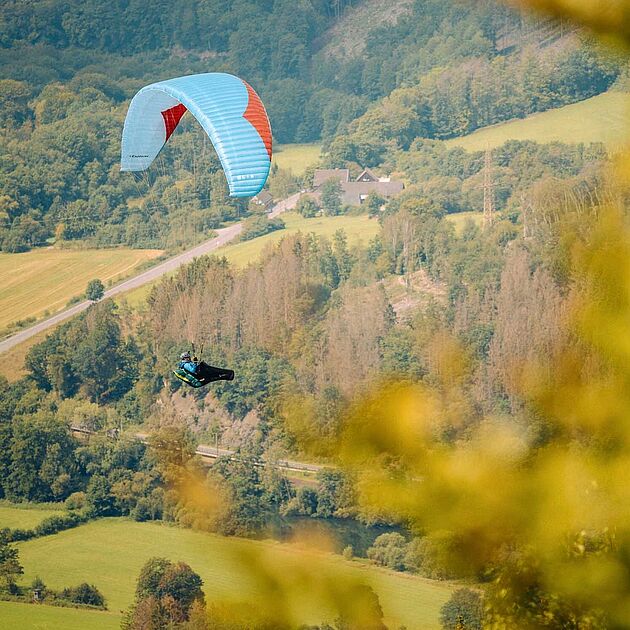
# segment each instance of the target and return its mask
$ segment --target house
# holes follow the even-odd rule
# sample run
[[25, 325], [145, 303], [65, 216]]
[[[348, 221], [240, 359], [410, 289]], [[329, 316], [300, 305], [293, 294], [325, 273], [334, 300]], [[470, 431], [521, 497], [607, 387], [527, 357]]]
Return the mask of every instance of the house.
[[350, 182], [350, 174], [349, 169], [319, 169], [314, 171], [313, 186], [313, 190], [316, 190], [325, 182], [332, 179], [338, 179], [342, 184]]
[[321, 195], [321, 185], [327, 181], [336, 179], [340, 182], [342, 193], [342, 201], [343, 205], [357, 206], [362, 204], [367, 198], [370, 192], [374, 192], [387, 199], [398, 195], [404, 188], [404, 183], [397, 181], [393, 181], [389, 178], [379, 177], [366, 167], [355, 180], [351, 182], [349, 169], [320, 169], [315, 171], [313, 179], [313, 188], [311, 195], [319, 202]]
[[253, 203], [263, 207], [268, 213], [274, 205], [272, 195], [266, 190], [262, 190], [260, 193], [252, 198]]

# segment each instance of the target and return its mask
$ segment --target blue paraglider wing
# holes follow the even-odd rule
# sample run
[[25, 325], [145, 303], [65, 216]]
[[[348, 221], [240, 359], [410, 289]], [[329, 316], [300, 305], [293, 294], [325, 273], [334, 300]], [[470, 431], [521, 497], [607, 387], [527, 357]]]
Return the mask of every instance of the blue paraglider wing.
[[225, 173], [231, 196], [238, 197], [254, 196], [263, 188], [270, 170], [272, 150], [272, 138], [269, 120], [264, 107], [258, 95], [246, 82], [235, 76], [223, 73], [207, 73], [176, 78], [152, 84], [141, 89], [131, 101], [124, 125], [121, 154], [121, 171], [143, 171], [149, 167], [177, 126], [182, 116], [188, 111], [196, 118], [212, 141]]

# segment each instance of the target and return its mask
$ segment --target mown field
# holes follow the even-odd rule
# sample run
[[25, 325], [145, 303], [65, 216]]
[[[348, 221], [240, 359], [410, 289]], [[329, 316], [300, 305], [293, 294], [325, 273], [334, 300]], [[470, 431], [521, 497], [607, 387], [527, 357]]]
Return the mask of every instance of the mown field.
[[46, 518], [52, 516], [59, 514], [61, 506], [46, 504], [36, 504], [30, 503], [22, 505], [11, 504], [4, 501], [0, 501], [0, 529], [6, 528], [13, 529], [18, 528], [29, 529], [33, 528]]
[[460, 146], [469, 151], [477, 151], [500, 146], [509, 140], [531, 140], [543, 143], [556, 141], [568, 143], [579, 143], [602, 142], [615, 149], [630, 141], [630, 135], [627, 122], [630, 111], [630, 95], [619, 92], [608, 92], [575, 104], [533, 115], [524, 119], [511, 121], [481, 129], [467, 136], [446, 141], [449, 147]]
[[297, 176], [302, 175], [307, 168], [317, 163], [321, 154], [321, 144], [287, 144], [285, 145], [276, 145], [273, 149], [273, 161], [279, 167], [290, 171]]
[[[308, 551], [296, 545], [228, 538], [151, 523], [138, 523], [121, 519], [107, 518], [51, 536], [19, 543], [20, 559], [26, 571], [21, 582], [30, 583], [38, 574], [49, 587], [57, 588], [86, 581], [95, 584], [106, 597], [111, 614], [83, 612], [84, 629], [111, 627], [104, 620], [107, 616], [113, 618], [132, 603], [136, 577], [147, 558], [158, 556], [185, 561], [203, 577], [207, 601], [247, 602], [257, 606], [257, 599], [269, 602], [271, 595], [266, 589], [273, 580], [278, 580], [288, 591], [287, 608], [296, 623], [314, 623], [334, 619], [335, 613], [321, 585], [321, 579], [326, 578], [336, 585], [352, 580], [371, 585], [378, 594], [388, 625], [394, 629], [404, 624], [408, 629], [430, 630], [439, 628], [439, 610], [451, 594], [451, 585], [385, 570], [323, 552]], [[50, 625], [41, 625], [41, 621], [31, 621], [30, 611], [19, 627], [23, 629], [73, 627], [54, 624], [53, 615], [59, 614], [56, 609], [40, 607], [36, 613], [40, 619], [43, 611], [51, 610]], [[7, 627], [16, 607], [0, 605], [0, 627]]]
[[5, 602], [0, 602], [0, 627], [6, 630], [120, 630], [120, 615], [107, 612], [85, 610], [47, 606], [33, 605], [23, 603]]
[[98, 278], [106, 284], [132, 274], [139, 265], [158, 256], [161, 252], [157, 250], [112, 249], [90, 250], [63, 250], [52, 248], [45, 248], [17, 254], [0, 253], [0, 330], [12, 322], [30, 317], [40, 318], [47, 312], [51, 314], [63, 309], [70, 298], [84, 292], [87, 284], [91, 279]]
[[[348, 243], [352, 245], [362, 242], [367, 244], [369, 240], [378, 234], [380, 229], [378, 222], [374, 219], [370, 219], [367, 215], [353, 216], [318, 217], [307, 219], [295, 212], [285, 212], [280, 217], [285, 223], [285, 228], [252, 240], [227, 245], [214, 252], [218, 256], [224, 256], [234, 265], [241, 268], [252, 262], [257, 261], [265, 248], [281, 239], [288, 234], [299, 232], [314, 234], [331, 238], [337, 230], [343, 229], [348, 237]], [[136, 308], [143, 304], [153, 285], [152, 283], [126, 293], [123, 297], [131, 307]]]

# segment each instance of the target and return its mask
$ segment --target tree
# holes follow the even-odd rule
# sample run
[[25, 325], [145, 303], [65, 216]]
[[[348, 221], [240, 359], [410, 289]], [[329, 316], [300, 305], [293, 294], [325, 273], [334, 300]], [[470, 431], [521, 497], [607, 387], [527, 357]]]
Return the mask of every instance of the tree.
[[43, 501], [64, 500], [71, 492], [79, 477], [75, 453], [76, 443], [66, 423], [61, 422], [49, 412], [41, 411], [35, 414], [19, 416], [14, 419], [12, 429], [12, 437], [9, 451], [11, 466], [9, 474], [1, 481], [6, 497], [16, 500]]
[[453, 592], [452, 596], [442, 607], [440, 613], [440, 619], [443, 630], [482, 630], [483, 626], [483, 602], [480, 592], [469, 589], [461, 588]]
[[96, 586], [84, 582], [76, 587], [64, 589], [61, 593], [61, 597], [74, 603], [88, 605], [98, 607], [105, 607], [105, 599]]
[[382, 534], [377, 537], [373, 544], [367, 551], [367, 556], [372, 560], [378, 564], [396, 570], [405, 570], [405, 556], [407, 548], [407, 541], [400, 533], [393, 532]]
[[309, 218], [316, 216], [320, 209], [316, 201], [312, 196], [308, 195], [301, 195], [296, 206], [296, 211], [304, 217]]
[[103, 283], [100, 279], [94, 279], [89, 281], [86, 289], [85, 298], [93, 302], [96, 302], [100, 300], [104, 297], [105, 287]]
[[15, 586], [17, 577], [23, 574], [23, 568], [19, 562], [18, 557], [18, 550], [12, 546], [8, 544], [4, 536], [0, 532], [0, 580], [2, 580], [7, 590], [11, 592], [15, 590]]
[[164, 558], [155, 558], [149, 560], [143, 567], [139, 576], [136, 591], [136, 601], [128, 612], [122, 627], [128, 630], [156, 630], [187, 621], [193, 604], [197, 602], [203, 605], [204, 596], [201, 587], [203, 583], [201, 578], [186, 564], [182, 562], [174, 563]]
[[370, 217], [378, 216], [382, 207], [386, 204], [386, 199], [379, 194], [375, 191], [370, 191], [364, 203]]
[[342, 193], [341, 183], [336, 179], [330, 179], [323, 183], [321, 187], [321, 204], [325, 214], [331, 216], [338, 215], [341, 209]]

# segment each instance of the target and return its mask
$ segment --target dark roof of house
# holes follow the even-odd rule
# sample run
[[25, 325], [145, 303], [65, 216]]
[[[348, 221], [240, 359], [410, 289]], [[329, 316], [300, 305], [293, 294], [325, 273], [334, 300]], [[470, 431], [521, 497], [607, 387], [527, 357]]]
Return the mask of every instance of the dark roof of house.
[[[346, 182], [341, 184], [342, 190], [342, 204], [347, 205], [359, 206], [369, 193], [373, 191], [386, 198], [392, 197], [402, 192], [404, 188], [403, 182], [393, 181], [395, 182]], [[321, 190], [315, 190], [307, 194], [312, 197], [319, 203], [321, 199]]]
[[388, 182], [358, 182], [348, 182], [342, 185], [342, 203], [350, 205], [359, 205], [364, 197], [371, 192], [375, 192], [386, 198], [392, 197], [403, 191], [404, 187], [403, 183], [398, 181]]
[[342, 183], [349, 182], [350, 178], [349, 169], [319, 169], [314, 171], [313, 184], [313, 188], [318, 188], [325, 182], [332, 179], [337, 179]]
[[362, 181], [369, 181], [378, 182], [380, 178], [372, 172], [370, 168], [365, 168], [362, 172], [356, 179], [357, 182]]
[[261, 192], [256, 195], [253, 199], [255, 201], [266, 205], [273, 202], [273, 198], [269, 191], [266, 190], [262, 190]]

